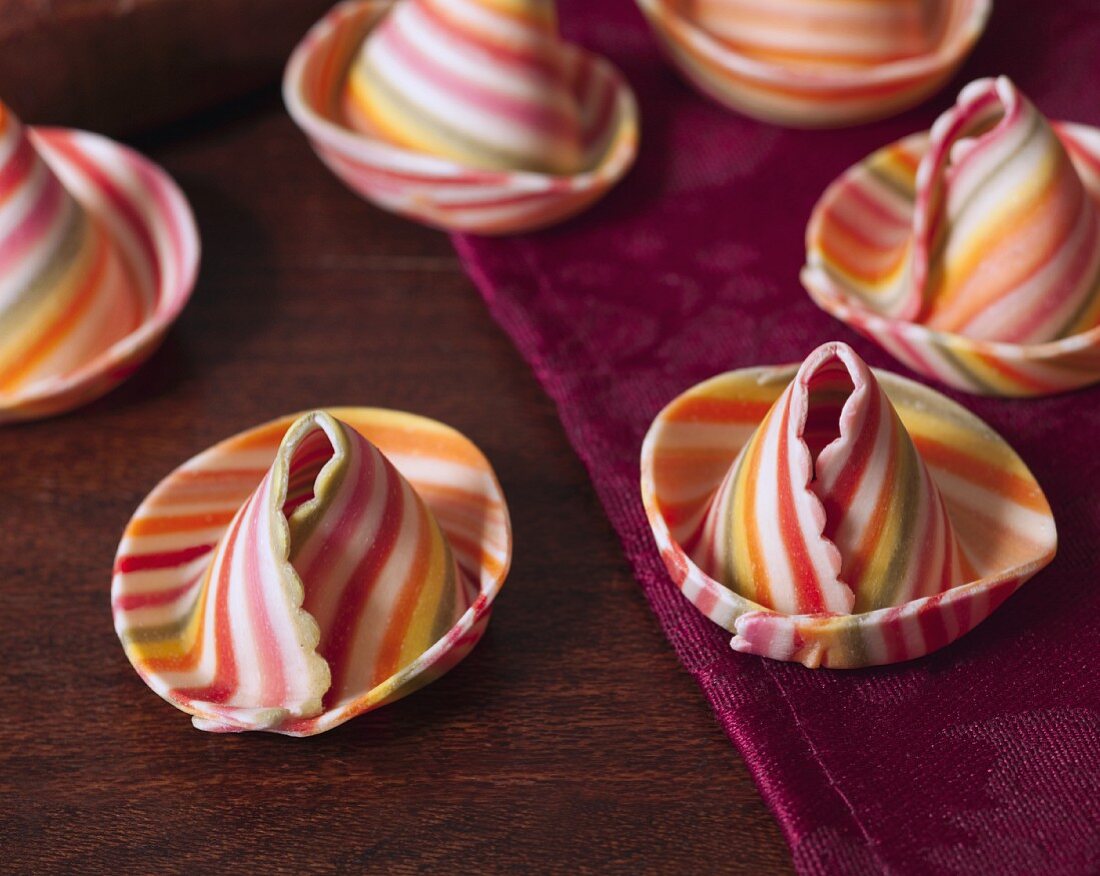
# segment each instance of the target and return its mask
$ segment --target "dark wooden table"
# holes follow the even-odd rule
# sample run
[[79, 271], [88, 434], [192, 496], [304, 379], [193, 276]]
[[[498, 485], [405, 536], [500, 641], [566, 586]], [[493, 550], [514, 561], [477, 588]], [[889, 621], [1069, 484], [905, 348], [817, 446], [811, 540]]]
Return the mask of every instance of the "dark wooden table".
[[[214, 867], [238, 871], [385, 872], [786, 872], [789, 853], [738, 756], [660, 633], [549, 402], [463, 275], [446, 237], [377, 211], [350, 194], [316, 160], [272, 93], [136, 144], [171, 171], [192, 200], [204, 241], [204, 262], [194, 298], [162, 349], [128, 384], [88, 408], [54, 420], [0, 429], [2, 707], [0, 730], [0, 870], [56, 872], [191, 872]], [[140, 683], [111, 629], [108, 582], [117, 539], [138, 501], [171, 468], [219, 439], [276, 415], [326, 404], [365, 404], [409, 409], [453, 424], [477, 442], [493, 462], [509, 500], [515, 531], [515, 562], [485, 639], [456, 671], [411, 697], [312, 739], [204, 734]]]

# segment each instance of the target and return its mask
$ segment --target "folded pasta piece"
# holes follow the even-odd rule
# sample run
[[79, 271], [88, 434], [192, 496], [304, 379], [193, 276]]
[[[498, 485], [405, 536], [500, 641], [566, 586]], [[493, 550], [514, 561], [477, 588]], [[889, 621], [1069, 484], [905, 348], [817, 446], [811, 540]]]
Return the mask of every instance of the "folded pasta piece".
[[112, 591], [116, 628], [133, 665], [156, 692], [193, 717], [197, 728], [216, 731], [265, 730], [298, 736], [315, 734], [414, 690], [458, 663], [480, 637], [511, 558], [507, 508], [488, 463], [466, 439], [441, 424], [404, 414], [368, 409], [345, 409], [280, 420], [226, 441], [172, 473], [137, 511], [120, 546]]
[[637, 108], [626, 80], [607, 61], [560, 40], [554, 0], [360, 0], [339, 5], [311, 31], [290, 60], [283, 86], [288, 108], [324, 161], [356, 191], [383, 207], [440, 227], [484, 233], [510, 233], [549, 224], [580, 210], [605, 193], [632, 164], [637, 145]]
[[738, 0], [683, 0], [684, 15], [704, 30], [750, 57], [806, 68], [861, 67], [920, 56], [933, 48], [945, 23], [945, 4], [940, 0]]
[[64, 376], [77, 369], [138, 327], [146, 305], [125, 265], [117, 245], [99, 217], [91, 215], [67, 191], [35, 149], [25, 129], [12, 113], [0, 106], [0, 179], [4, 180], [0, 206], [0, 393], [13, 394], [37, 381]]
[[1041, 395], [1076, 388], [1100, 379], [1100, 131], [1071, 125], [1051, 125], [1007, 78], [974, 81], [961, 92], [957, 104], [941, 116], [927, 135], [914, 135], [877, 152], [847, 172], [827, 190], [815, 210], [807, 233], [808, 255], [802, 281], [819, 306], [868, 335], [916, 371], [962, 389], [988, 394]]
[[353, 127], [411, 148], [488, 170], [517, 169], [569, 175], [583, 168], [578, 102], [569, 87], [569, 72], [562, 52], [553, 0], [516, 0], [504, 4], [483, 0], [403, 0], [368, 34], [348, 74], [344, 106]]
[[730, 107], [764, 120], [796, 127], [820, 127], [853, 124], [894, 114], [915, 104], [944, 84], [966, 57], [984, 29], [991, 9], [990, 0], [721, 0], [637, 0], [674, 63], [701, 90]]
[[815, 667], [852, 668], [924, 656], [970, 630], [1055, 555], [1056, 533], [1050, 509], [1035, 479], [1008, 445], [979, 420], [939, 394], [891, 374], [873, 372], [847, 344], [830, 343], [813, 352], [800, 367], [746, 369], [721, 375], [686, 392], [662, 411], [647, 434], [642, 457], [642, 497], [664, 561], [679, 588], [706, 615], [735, 634], [732, 645], [738, 650]]
[[91, 134], [55, 129], [29, 131], [10, 110], [0, 103], [0, 422], [57, 413], [89, 400], [115, 385], [148, 355], [190, 294], [198, 258], [198, 240], [186, 201], [164, 173], [130, 150]]

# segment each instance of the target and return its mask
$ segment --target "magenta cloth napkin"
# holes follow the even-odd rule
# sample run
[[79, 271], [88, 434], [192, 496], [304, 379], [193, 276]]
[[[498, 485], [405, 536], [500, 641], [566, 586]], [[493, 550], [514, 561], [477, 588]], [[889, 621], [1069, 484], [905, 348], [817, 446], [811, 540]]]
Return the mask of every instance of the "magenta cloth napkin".
[[650, 535], [639, 494], [639, 451], [647, 426], [662, 405], [696, 382], [729, 368], [796, 361], [830, 338], [850, 342], [872, 365], [906, 371], [877, 348], [817, 309], [798, 285], [805, 222], [818, 195], [837, 174], [877, 147], [930, 124], [967, 80], [1006, 73], [1051, 116], [1100, 125], [1100, 7], [1095, 0], [998, 0], [988, 31], [960, 77], [924, 106], [899, 118], [855, 129], [827, 132], [786, 131], [729, 113], [691, 90], [663, 62], [641, 16], [628, 0], [560, 0], [564, 34], [616, 61], [636, 89], [644, 124], [637, 168], [591, 212], [557, 229], [513, 239], [455, 238], [455, 245], [484, 298], [555, 401], [572, 443], [586, 465], [650, 603], [685, 668], [695, 676], [781, 825], [801, 873], [1100, 873], [1100, 444], [1100, 388], [1043, 400], [1003, 401], [953, 394], [1012, 442], [1042, 484], [1056, 513], [1061, 543], [1057, 559], [974, 632], [947, 649], [913, 663], [862, 671], [815, 671], [731, 652], [728, 634], [703, 618], [670, 583]]

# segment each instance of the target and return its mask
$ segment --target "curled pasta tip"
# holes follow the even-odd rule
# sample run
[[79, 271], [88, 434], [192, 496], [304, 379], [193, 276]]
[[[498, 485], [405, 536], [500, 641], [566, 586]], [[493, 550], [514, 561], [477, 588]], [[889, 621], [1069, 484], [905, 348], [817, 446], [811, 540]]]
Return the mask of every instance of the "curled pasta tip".
[[872, 338], [914, 370], [964, 390], [1001, 395], [1041, 395], [1073, 389], [1100, 380], [1100, 132], [1080, 126], [1050, 123], [1009, 79], [1002, 77], [971, 82], [927, 134], [915, 135], [881, 149], [845, 173], [824, 193], [811, 218], [803, 283], [820, 306]]
[[947, 590], [961, 582], [961, 565], [954, 531], [940, 495], [908, 433], [874, 374], [848, 345], [832, 342], [810, 354], [734, 461], [712, 503], [694, 558], [712, 577], [754, 602], [787, 614], [864, 611], [892, 606]]
[[699, 610], [735, 635], [730, 644], [735, 650], [813, 667], [854, 668], [913, 659], [940, 648], [973, 628], [1055, 555], [1056, 533], [1051, 511], [1035, 479], [1012, 449], [984, 423], [935, 391], [885, 372], [872, 371], [847, 344], [827, 343], [798, 366], [746, 369], [720, 375], [683, 393], [659, 414], [643, 442], [641, 496], [661, 555], [674, 582]]
[[502, 4], [485, 0], [462, 0], [448, 5], [426, 0], [401, 0], [367, 35], [348, 72], [342, 100], [351, 126], [412, 149], [485, 170], [523, 170], [568, 175], [584, 170], [579, 103], [570, 86], [569, 71], [557, 32], [552, 3], [528, 0]]
[[370, 408], [314, 412], [261, 427], [217, 446], [168, 477], [138, 510], [120, 547], [113, 589], [116, 627], [133, 666], [162, 697], [193, 716], [197, 728], [218, 731], [266, 730], [293, 735], [312, 735], [410, 692], [443, 672], [468, 652], [484, 630], [491, 602], [506, 573], [510, 555], [510, 533], [503, 498], [485, 459], [460, 435], [434, 422]]
[[554, 5], [550, 0], [457, 0], [453, 4], [426, 0], [351, 0], [337, 6], [311, 30], [292, 56], [283, 79], [287, 107], [325, 162], [354, 190], [380, 206], [442, 228], [485, 234], [508, 234], [553, 224], [587, 207], [610, 189], [632, 164], [637, 149], [638, 115], [634, 97], [624, 77], [605, 59], [560, 40]]

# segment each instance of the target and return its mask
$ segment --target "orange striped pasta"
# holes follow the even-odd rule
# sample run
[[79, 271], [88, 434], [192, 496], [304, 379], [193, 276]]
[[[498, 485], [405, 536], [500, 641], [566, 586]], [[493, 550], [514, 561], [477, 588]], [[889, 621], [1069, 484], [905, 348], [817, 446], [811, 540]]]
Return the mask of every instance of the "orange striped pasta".
[[983, 31], [991, 10], [991, 0], [637, 0], [671, 61], [692, 84], [724, 105], [763, 120], [794, 127], [824, 127], [850, 125], [895, 114], [919, 102], [944, 84], [963, 61]]
[[938, 0], [763, 0], [683, 0], [684, 15], [715, 37], [753, 57], [807, 67], [833, 67], [870, 66], [904, 58], [916, 57], [933, 49], [942, 23]]
[[734, 634], [733, 649], [814, 667], [855, 668], [912, 659], [939, 649], [970, 630], [1054, 556], [1057, 540], [1053, 517], [1040, 487], [1014, 451], [984, 423], [940, 394], [890, 373], [871, 371], [847, 344], [828, 343], [811, 354], [801, 366], [749, 369], [722, 374], [685, 392], [658, 415], [645, 439], [642, 455], [642, 497], [659, 549], [676, 585], [705, 615]]
[[819, 202], [809, 223], [803, 283], [819, 306], [871, 337], [915, 371], [962, 389], [985, 394], [1024, 396], [1048, 394], [1076, 388], [1100, 380], [1100, 131], [1071, 125], [1050, 125], [1007, 78], [978, 80], [963, 90], [955, 107], [941, 116], [928, 135], [915, 135], [876, 152], [835, 181]]
[[190, 294], [198, 256], [197, 237], [187, 202], [163, 172], [130, 150], [94, 135], [62, 130], [27, 130], [7, 107], [0, 103], [0, 422], [50, 415], [86, 402], [117, 384], [148, 355]]
[[283, 80], [284, 101], [322, 160], [353, 190], [381, 207], [440, 228], [486, 234], [508, 234], [553, 224], [584, 209], [604, 194], [631, 167], [637, 150], [638, 116], [634, 97], [624, 78], [608, 61], [558, 39], [553, 3], [548, 0], [400, 0], [354, 0], [340, 4], [314, 26], [290, 58]]
[[263, 730], [297, 736], [314, 735], [408, 693], [444, 673], [465, 656], [484, 632], [492, 603], [510, 565], [511, 539], [507, 509], [493, 472], [480, 452], [457, 432], [431, 420], [391, 411], [350, 407], [285, 418], [229, 439], [185, 464], [159, 485], [135, 513], [120, 544], [111, 591], [116, 629], [131, 662], [150, 688], [192, 717], [196, 728], [219, 732]]
[[523, 0], [502, 4], [488, 0], [401, 0], [366, 37], [347, 75], [344, 103], [350, 124], [368, 134], [379, 134], [403, 146], [487, 170], [517, 169], [567, 175], [583, 170], [579, 113], [564, 67], [553, 0]]

